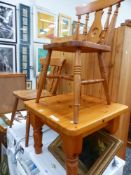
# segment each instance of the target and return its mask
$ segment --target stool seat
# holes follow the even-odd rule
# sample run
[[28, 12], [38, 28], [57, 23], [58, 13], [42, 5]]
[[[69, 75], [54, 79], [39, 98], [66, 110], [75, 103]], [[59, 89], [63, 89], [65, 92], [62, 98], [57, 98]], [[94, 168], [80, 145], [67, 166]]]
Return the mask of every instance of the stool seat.
[[[36, 99], [37, 91], [38, 90], [16, 90], [18, 91], [14, 91], [13, 94], [18, 98], [24, 101], [35, 99]], [[41, 98], [46, 97], [52, 96], [52, 93], [46, 90], [43, 90], [41, 94]]]
[[75, 52], [79, 49], [80, 49], [82, 53], [95, 52], [109, 52], [111, 51], [111, 47], [107, 45], [104, 45], [91, 42], [87, 41], [82, 41], [74, 40], [70, 40], [72, 41], [68, 41], [59, 43], [53, 43], [44, 45], [44, 49], [49, 50], [61, 51], [68, 52]]

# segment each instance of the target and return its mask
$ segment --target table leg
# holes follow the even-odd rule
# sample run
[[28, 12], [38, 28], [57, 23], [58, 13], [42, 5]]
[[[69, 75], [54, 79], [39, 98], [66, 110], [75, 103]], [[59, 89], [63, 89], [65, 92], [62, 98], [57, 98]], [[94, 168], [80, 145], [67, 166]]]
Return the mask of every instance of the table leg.
[[117, 131], [119, 127], [120, 120], [120, 116], [117, 117], [109, 122], [109, 124], [105, 129], [111, 134], [115, 134]]
[[15, 100], [12, 113], [10, 124], [10, 128], [11, 128], [14, 120], [17, 109], [19, 99], [16, 97], [15, 96]]
[[29, 112], [27, 112], [26, 125], [26, 134], [25, 143], [25, 147], [28, 147], [29, 138], [30, 126], [30, 119]]
[[62, 135], [63, 145], [63, 149], [65, 153], [66, 161], [66, 174], [69, 175], [77, 175], [78, 173], [78, 157], [82, 150], [82, 144], [83, 140], [82, 136], [77, 136], [73, 137], [65, 135]]
[[29, 115], [30, 119], [30, 123], [32, 124], [33, 128], [34, 143], [35, 152], [36, 154], [40, 154], [42, 151], [42, 126], [45, 124], [40, 120], [41, 119], [36, 116], [30, 113], [29, 112], [30, 117]]

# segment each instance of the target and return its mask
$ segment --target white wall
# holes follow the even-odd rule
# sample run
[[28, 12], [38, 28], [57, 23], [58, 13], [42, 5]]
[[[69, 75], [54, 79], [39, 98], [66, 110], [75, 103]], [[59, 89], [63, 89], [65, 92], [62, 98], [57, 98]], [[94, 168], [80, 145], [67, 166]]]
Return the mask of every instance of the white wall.
[[[76, 20], [75, 12], [75, 8], [77, 5], [81, 5], [94, 0], [1, 0], [4, 2], [12, 4], [17, 6], [17, 17], [19, 14], [19, 3], [23, 3], [23, 4], [31, 6], [31, 7], [35, 5], [38, 6], [45, 8], [46, 8], [54, 13], [58, 15], [59, 13], [63, 13], [64, 14], [72, 17], [72, 20]], [[122, 2], [122, 6], [121, 6], [119, 15], [117, 23], [117, 26], [121, 25], [119, 24], [125, 21], [125, 19], [131, 19], [131, 0], [124, 0], [126, 1]], [[17, 53], [17, 65], [19, 71], [19, 37], [19, 33], [18, 31], [18, 36]], [[34, 65], [33, 62], [34, 61], [33, 56], [33, 41], [32, 39], [31, 50], [31, 65]], [[32, 69], [31, 74], [31, 79], [33, 79], [33, 87], [35, 87], [35, 81], [33, 71]], [[18, 26], [18, 30], [19, 28], [19, 17], [17, 22]], [[32, 27], [33, 29], [33, 26]]]

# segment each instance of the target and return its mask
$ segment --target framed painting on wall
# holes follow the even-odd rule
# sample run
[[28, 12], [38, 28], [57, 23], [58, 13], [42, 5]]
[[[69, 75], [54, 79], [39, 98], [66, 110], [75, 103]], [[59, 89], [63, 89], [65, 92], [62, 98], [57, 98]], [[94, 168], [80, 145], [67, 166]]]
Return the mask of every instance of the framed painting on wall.
[[45, 9], [43, 9], [39, 7], [34, 7], [33, 13], [34, 15], [34, 38], [35, 42], [42, 42], [40, 43], [46, 42], [50, 42], [52, 38], [53, 39], [56, 35], [57, 37], [57, 16], [53, 13]]
[[20, 55], [20, 72], [25, 73], [26, 74], [26, 78], [29, 79], [30, 79], [30, 47], [31, 46], [27, 45], [20, 44], [20, 49], [19, 47]]
[[41, 68], [40, 59], [42, 58], [46, 58], [46, 57], [48, 53], [48, 51], [43, 49], [43, 44], [41, 44], [35, 43], [34, 46], [34, 52], [35, 64], [35, 68], [36, 76], [38, 76], [40, 72]]
[[61, 14], [59, 16], [59, 37], [63, 37], [71, 35], [71, 17]]
[[23, 44], [30, 44], [30, 7], [22, 4], [20, 4], [20, 43]]
[[0, 2], [0, 42], [11, 42], [16, 43], [17, 39], [17, 29], [16, 25], [17, 27], [16, 20], [16, 6], [2, 2]]
[[[77, 23], [77, 21], [73, 21], [72, 26], [72, 35], [74, 35], [76, 31]], [[85, 24], [84, 23], [80, 23], [80, 34], [83, 34]]]
[[15, 45], [11, 45], [3, 44], [0, 43], [0, 72], [16, 72], [16, 47]]

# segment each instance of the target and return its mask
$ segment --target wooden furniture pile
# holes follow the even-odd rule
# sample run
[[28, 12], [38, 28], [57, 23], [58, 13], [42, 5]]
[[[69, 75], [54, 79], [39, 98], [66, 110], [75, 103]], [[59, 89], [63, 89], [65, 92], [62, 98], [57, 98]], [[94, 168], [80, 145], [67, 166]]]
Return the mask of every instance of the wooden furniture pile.
[[[131, 82], [129, 81], [131, 73], [131, 48], [130, 50], [131, 41], [129, 36], [131, 36], [131, 27], [126, 26], [122, 26], [117, 28], [116, 27], [112, 44], [112, 50], [110, 53], [106, 53], [104, 61], [105, 61], [105, 64], [107, 75], [109, 86], [109, 93], [112, 101], [115, 102], [121, 103], [127, 105], [129, 108], [129, 113], [120, 117], [120, 125], [118, 131], [116, 132], [116, 136], [123, 141], [123, 145], [118, 154], [121, 158], [125, 159], [126, 148], [127, 144], [128, 131], [130, 118], [131, 104], [130, 96]], [[98, 65], [98, 61], [96, 58], [96, 54], [92, 53], [93, 54], [82, 54], [81, 56], [83, 69], [82, 70], [82, 78], [88, 77], [89, 79], [93, 79], [97, 77], [100, 77], [100, 73]], [[95, 85], [83, 86], [82, 87], [82, 93], [86, 95], [97, 97], [102, 99], [106, 99], [105, 98], [104, 90], [102, 84], [93, 84]], [[65, 72], [70, 75], [73, 70], [73, 59], [75, 55], [71, 53], [61, 52], [53, 52], [53, 57], [59, 57], [66, 58], [67, 61], [65, 65]], [[72, 92], [73, 87], [73, 83], [70, 81], [61, 80], [59, 91], [61, 93], [67, 93]], [[53, 41], [56, 42], [60, 42], [68, 40], [72, 39], [70, 38], [72, 37], [67, 37], [65, 38], [60, 38], [62, 39], [57, 38]]]
[[[34, 142], [35, 150], [37, 154], [41, 153], [42, 149], [42, 127], [45, 123], [60, 134], [63, 141], [63, 148], [65, 153], [66, 161], [66, 169], [67, 175], [77, 175], [78, 161], [78, 157], [82, 150], [83, 137], [84, 137], [102, 128], [106, 128], [110, 133], [115, 133], [119, 127], [119, 123], [120, 115], [127, 112], [128, 107], [120, 104], [111, 102], [109, 92], [108, 81], [106, 71], [106, 67], [104, 64], [105, 56], [105, 52], [110, 52], [111, 50], [110, 44], [111, 46], [116, 21], [121, 0], [113, 0], [106, 2], [103, 0], [99, 0], [89, 4], [86, 6], [78, 7], [77, 9], [78, 23], [75, 37], [73, 40], [45, 45], [44, 48], [48, 50], [48, 55], [46, 59], [46, 64], [41, 72], [39, 84], [36, 101], [34, 100], [24, 102], [29, 113], [30, 118], [34, 131]], [[75, 53], [74, 62], [73, 69], [74, 67], [74, 74], [61, 76], [55, 75], [55, 78], [61, 78], [69, 80], [74, 82], [73, 95], [72, 93], [54, 96], [40, 99], [41, 94], [42, 90], [45, 85], [47, 76], [47, 72], [48, 68], [51, 58], [52, 51], [56, 51], [67, 52]], [[82, 71], [82, 60], [81, 53], [95, 53], [97, 57], [98, 64], [100, 69], [101, 79], [90, 80], [82, 79], [81, 73]], [[103, 82], [104, 91], [106, 98], [106, 102], [99, 98], [96, 98], [83, 95], [80, 86]], [[82, 36], [79, 35], [80, 19], [82, 15], [86, 15], [84, 32]], [[103, 12], [103, 9], [109, 7], [108, 13], [104, 29], [102, 27], [101, 20]], [[87, 28], [87, 24], [89, 17], [89, 13], [93, 13], [91, 12], [95, 12], [95, 19], [89, 31]], [[113, 4], [117, 6], [111, 19], [112, 8]], [[86, 65], [84, 68], [86, 69]]]

